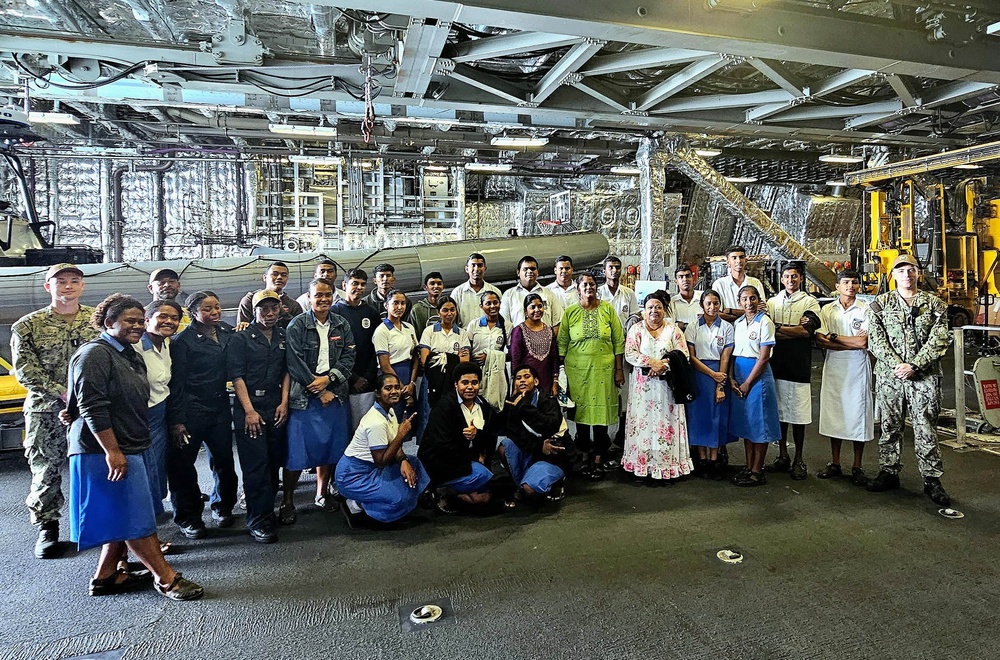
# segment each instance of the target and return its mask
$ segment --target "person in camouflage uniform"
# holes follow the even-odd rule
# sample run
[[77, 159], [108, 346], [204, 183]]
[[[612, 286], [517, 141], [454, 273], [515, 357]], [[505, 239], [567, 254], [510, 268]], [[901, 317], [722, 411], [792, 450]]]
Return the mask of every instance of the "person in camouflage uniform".
[[879, 452], [880, 472], [867, 487], [869, 491], [880, 492], [899, 488], [900, 456], [905, 414], [909, 413], [913, 430], [918, 468], [924, 480], [924, 491], [936, 504], [950, 506], [950, 499], [940, 482], [943, 465], [937, 441], [936, 426], [940, 408], [941, 360], [949, 346], [947, 306], [943, 300], [929, 293], [916, 290], [920, 272], [914, 256], [900, 255], [893, 262], [891, 272], [896, 284], [896, 290], [878, 296], [866, 312], [869, 325], [868, 350], [875, 358], [875, 406], [881, 421]]
[[68, 363], [77, 348], [99, 334], [89, 325], [94, 309], [78, 302], [84, 291], [84, 277], [82, 271], [72, 264], [62, 263], [50, 267], [47, 272], [44, 287], [51, 297], [51, 305], [22, 317], [12, 327], [10, 342], [14, 374], [17, 380], [28, 392], [23, 409], [25, 420], [25, 455], [33, 477], [26, 501], [32, 524], [40, 529], [35, 548], [35, 556], [42, 559], [58, 556], [59, 518], [64, 499], [62, 491], [60, 470], [67, 459], [67, 431], [59, 419], [59, 413], [65, 408]]

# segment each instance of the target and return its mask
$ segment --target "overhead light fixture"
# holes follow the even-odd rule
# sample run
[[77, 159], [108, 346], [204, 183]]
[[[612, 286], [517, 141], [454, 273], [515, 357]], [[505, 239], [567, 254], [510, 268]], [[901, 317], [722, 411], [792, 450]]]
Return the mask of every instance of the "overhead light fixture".
[[268, 130], [273, 133], [283, 135], [301, 136], [322, 137], [335, 137], [338, 129], [334, 126], [317, 126], [290, 124], [268, 124]]
[[718, 156], [722, 153], [722, 149], [710, 148], [699, 148], [695, 149], [695, 153], [700, 156], [707, 158]]
[[842, 154], [832, 153], [830, 154], [824, 154], [819, 157], [819, 161], [827, 163], [840, 164], [852, 164], [861, 162], [865, 159], [860, 156], [856, 156], [849, 154]]
[[969, 163], [961, 164], [953, 166], [955, 170], [956, 169], [972, 170], [981, 169], [980, 165]]
[[337, 166], [343, 164], [343, 158], [336, 156], [307, 155], [299, 154], [293, 154], [288, 157], [289, 162], [304, 164], [309, 164], [317, 166]]
[[725, 178], [728, 182], [733, 183], [752, 183], [758, 180], [756, 177], [748, 176], [744, 177], [738, 176], [726, 176]]
[[440, 165], [426, 165], [424, 168], [425, 170], [430, 171], [444, 172], [449, 170], [450, 168], [446, 166]]
[[512, 164], [506, 163], [486, 163], [475, 162], [465, 164], [465, 169], [468, 171], [491, 172], [502, 172], [509, 171], [513, 168]]
[[520, 137], [496, 136], [491, 139], [491, 145], [501, 147], [538, 147], [546, 145], [550, 140], [545, 137]]
[[613, 166], [610, 170], [611, 174], [634, 176], [640, 174], [640, 170], [638, 167], [630, 166]]
[[78, 125], [80, 123], [79, 118], [72, 114], [63, 112], [29, 112], [28, 115], [29, 122], [33, 123], [46, 124]]
[[826, 181], [825, 185], [832, 187], [846, 187], [846, 183], [843, 181], [838, 181], [833, 180], [829, 181]]

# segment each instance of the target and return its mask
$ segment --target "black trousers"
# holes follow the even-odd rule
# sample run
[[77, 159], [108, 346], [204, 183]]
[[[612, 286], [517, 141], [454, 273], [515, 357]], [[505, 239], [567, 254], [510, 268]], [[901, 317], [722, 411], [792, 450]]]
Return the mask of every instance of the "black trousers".
[[279, 469], [285, 464], [287, 457], [287, 444], [286, 425], [276, 429], [273, 422], [275, 415], [274, 408], [255, 408], [261, 416], [265, 423], [255, 439], [245, 433], [245, 414], [242, 407], [237, 403], [233, 409], [233, 416], [236, 445], [242, 473], [247, 512], [246, 524], [249, 529], [266, 529], [271, 527], [274, 510], [274, 498], [278, 491], [279, 479]]
[[174, 520], [178, 525], [200, 521], [204, 508], [195, 463], [203, 443], [208, 450], [210, 467], [213, 473], [214, 483], [209, 503], [213, 510], [228, 513], [236, 506], [238, 481], [235, 471], [231, 412], [228, 407], [213, 414], [199, 415], [197, 419], [190, 419], [186, 427], [191, 439], [187, 445], [178, 448], [171, 442], [167, 454], [167, 475], [171, 499], [174, 509]]
[[599, 455], [603, 458], [607, 458], [610, 444], [610, 439], [607, 426], [590, 426], [577, 423], [577, 435], [576, 439], [577, 447], [583, 452], [589, 452], [594, 455]]

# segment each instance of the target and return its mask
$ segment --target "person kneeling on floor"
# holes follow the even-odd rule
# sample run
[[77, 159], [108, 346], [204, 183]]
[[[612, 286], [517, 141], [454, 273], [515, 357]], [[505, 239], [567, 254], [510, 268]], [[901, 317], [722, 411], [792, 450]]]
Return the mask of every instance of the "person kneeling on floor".
[[493, 476], [489, 468], [497, 440], [497, 428], [501, 416], [484, 400], [479, 396], [482, 373], [477, 363], [467, 362], [456, 366], [454, 372], [455, 394], [445, 394], [432, 410], [418, 452], [438, 493], [437, 509], [444, 513], [455, 513], [454, 498], [467, 505], [486, 505], [490, 500], [489, 484]]
[[430, 479], [419, 459], [406, 455], [401, 447], [410, 434], [413, 415], [399, 422], [393, 409], [401, 397], [402, 387], [399, 378], [393, 374], [381, 374], [375, 380], [375, 404], [362, 418], [336, 469], [335, 476], [336, 486], [344, 500], [341, 505], [350, 527], [355, 528], [364, 514], [379, 522], [390, 523], [403, 518], [416, 508], [420, 496], [429, 485]]
[[575, 447], [568, 437], [567, 425], [557, 399], [539, 387], [539, 376], [532, 366], [523, 365], [514, 372], [514, 398], [506, 404], [504, 413], [508, 436], [502, 440], [499, 449], [501, 459], [511, 474], [517, 486], [515, 493], [505, 504], [506, 508], [515, 509], [524, 498], [544, 496], [551, 501], [563, 500], [565, 476], [571, 469]]

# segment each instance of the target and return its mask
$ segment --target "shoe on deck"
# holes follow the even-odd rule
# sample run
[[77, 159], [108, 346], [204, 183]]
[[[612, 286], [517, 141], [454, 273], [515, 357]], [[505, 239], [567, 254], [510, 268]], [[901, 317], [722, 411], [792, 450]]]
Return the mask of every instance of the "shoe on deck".
[[852, 468], [851, 483], [862, 488], [868, 485], [869, 480], [863, 469], [864, 468]]
[[776, 473], [789, 472], [791, 468], [791, 459], [787, 456], [780, 456], [769, 465], [765, 466], [764, 471]]
[[843, 471], [841, 465], [832, 463], [828, 463], [827, 466], [817, 473], [817, 478], [822, 479], [830, 479], [830, 478], [843, 476]]
[[183, 536], [190, 539], [197, 539], [204, 538], [207, 532], [204, 523], [200, 520], [191, 522], [178, 524], [178, 529]]
[[870, 492], [883, 492], [891, 490], [895, 490], [900, 488], [900, 481], [898, 475], [889, 473], [885, 471], [880, 471], [874, 479], [867, 484], [866, 489]]
[[932, 501], [941, 506], [945, 507], [949, 507], [951, 502], [949, 497], [938, 478], [930, 477], [924, 478], [924, 493], [928, 495]]
[[804, 462], [800, 462], [794, 463], [791, 468], [791, 479], [796, 480], [803, 480], [807, 478], [807, 466]]
[[50, 521], [41, 524], [34, 549], [34, 554], [37, 559], [49, 559], [58, 557], [61, 553], [62, 548], [59, 543], [59, 525], [58, 521]]

